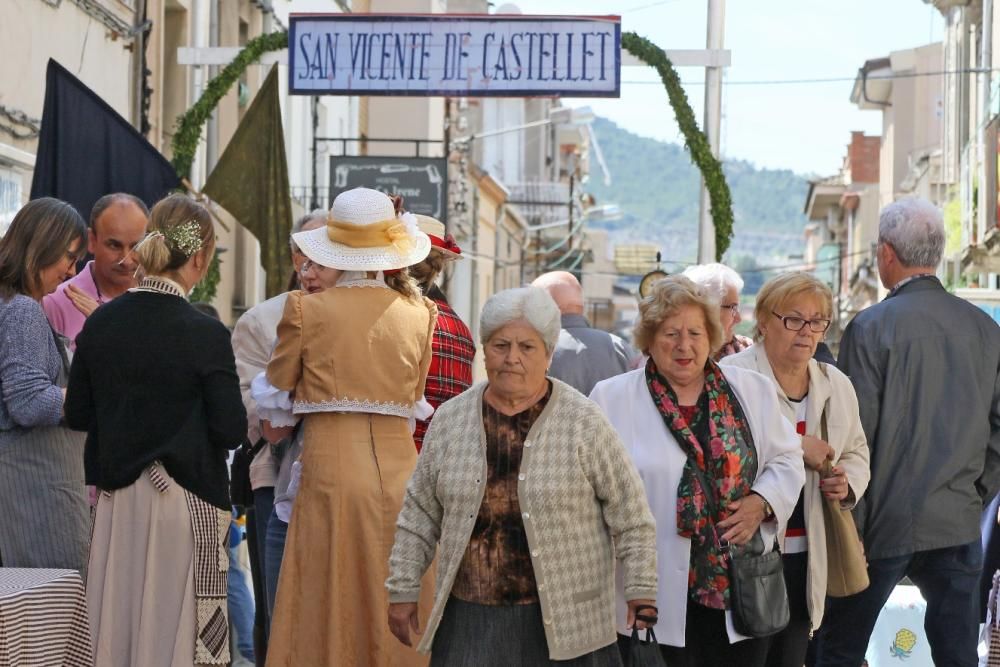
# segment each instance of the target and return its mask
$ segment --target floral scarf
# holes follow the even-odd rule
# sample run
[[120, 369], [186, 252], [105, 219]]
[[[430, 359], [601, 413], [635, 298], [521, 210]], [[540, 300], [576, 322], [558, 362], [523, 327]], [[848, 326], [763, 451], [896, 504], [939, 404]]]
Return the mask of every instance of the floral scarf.
[[[730, 515], [727, 508], [730, 503], [749, 495], [757, 471], [757, 456], [748, 422], [737, 398], [716, 363], [708, 359], [705, 368], [705, 387], [699, 400], [699, 414], [690, 425], [679, 410], [676, 394], [650, 358], [645, 369], [647, 385], [654, 402], [666, 425], [687, 457], [677, 492], [677, 524], [678, 534], [691, 540], [691, 560], [689, 572], [689, 593], [695, 601], [710, 608], [723, 609], [728, 608], [729, 592], [728, 565], [714, 524]], [[712, 517], [705, 500], [705, 492], [694, 470], [696, 464], [715, 487], [707, 491], [714, 494], [720, 512], [718, 517]]]

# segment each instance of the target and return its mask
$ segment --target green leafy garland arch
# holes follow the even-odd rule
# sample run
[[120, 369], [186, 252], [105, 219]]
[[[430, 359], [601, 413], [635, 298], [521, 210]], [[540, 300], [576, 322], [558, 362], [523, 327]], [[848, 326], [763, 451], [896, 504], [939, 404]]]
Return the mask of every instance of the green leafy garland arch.
[[[622, 35], [622, 46], [639, 59], [656, 69], [664, 85], [691, 158], [702, 174], [709, 194], [716, 239], [716, 259], [720, 260], [728, 248], [733, 232], [733, 217], [730, 191], [720, 162], [711, 152], [707, 138], [699, 127], [675, 69], [664, 51], [647, 39], [629, 31]], [[263, 53], [287, 49], [287, 32], [277, 32], [260, 36], [248, 42], [236, 58], [208, 83], [198, 101], [187, 111], [178, 118], [172, 144], [172, 163], [177, 174], [189, 176], [204, 125], [217, 105], [249, 65], [259, 60]], [[192, 295], [192, 300], [210, 300], [214, 298], [219, 280], [217, 256], [212, 269]]]
[[721, 163], [712, 153], [707, 137], [698, 125], [678, 75], [666, 53], [650, 41], [633, 32], [622, 34], [622, 47], [644, 62], [656, 69], [664, 85], [691, 158], [702, 174], [709, 196], [716, 243], [716, 260], [720, 261], [728, 248], [733, 234], [733, 216], [731, 194]]

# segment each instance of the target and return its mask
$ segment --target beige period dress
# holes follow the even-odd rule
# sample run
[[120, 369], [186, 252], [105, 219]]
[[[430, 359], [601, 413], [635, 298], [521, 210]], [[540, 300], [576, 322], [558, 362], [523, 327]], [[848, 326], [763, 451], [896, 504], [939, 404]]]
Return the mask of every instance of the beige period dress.
[[[386, 579], [396, 520], [417, 455], [407, 420], [421, 395], [431, 358], [436, 309], [430, 300], [411, 301], [377, 281], [361, 280], [310, 295], [290, 293], [278, 332], [278, 343], [266, 374], [273, 387], [294, 392], [293, 410], [305, 420], [302, 478], [289, 527], [271, 630], [267, 663], [269, 667], [324, 665], [402, 667], [427, 664], [427, 658], [400, 643], [388, 630]], [[427, 579], [426, 596], [420, 607], [424, 623], [432, 605], [432, 579]]]

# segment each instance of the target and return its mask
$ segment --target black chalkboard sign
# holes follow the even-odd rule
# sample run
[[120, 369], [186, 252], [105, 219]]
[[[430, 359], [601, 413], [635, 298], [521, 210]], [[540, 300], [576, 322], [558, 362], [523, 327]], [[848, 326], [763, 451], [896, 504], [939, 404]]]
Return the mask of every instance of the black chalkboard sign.
[[343, 191], [359, 187], [373, 188], [391, 195], [403, 195], [405, 209], [411, 213], [427, 215], [444, 222], [447, 209], [447, 161], [442, 158], [418, 158], [351, 156], [330, 157], [330, 190], [331, 200]]

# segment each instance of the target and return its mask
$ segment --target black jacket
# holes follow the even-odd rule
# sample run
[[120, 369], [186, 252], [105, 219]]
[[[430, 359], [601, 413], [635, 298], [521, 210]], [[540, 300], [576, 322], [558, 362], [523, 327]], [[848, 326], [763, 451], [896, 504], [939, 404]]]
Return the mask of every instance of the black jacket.
[[183, 298], [160, 293], [130, 292], [95, 310], [78, 336], [65, 404], [66, 421], [71, 428], [88, 431], [85, 453], [87, 483], [110, 491], [131, 485], [151, 462], [159, 460], [178, 484], [218, 508], [230, 509], [226, 450], [236, 448], [245, 437], [247, 426], [229, 333], [223, 324], [194, 310]]
[[947, 292], [935, 277], [923, 277], [906, 284], [883, 301], [858, 314], [846, 330], [840, 346], [839, 368], [850, 377], [857, 394], [862, 425], [868, 440], [871, 458], [871, 480], [866, 494], [857, 505], [855, 514], [869, 559], [879, 559], [965, 544], [980, 539], [980, 517], [984, 507], [1000, 488], [1000, 328], [984, 311]]

